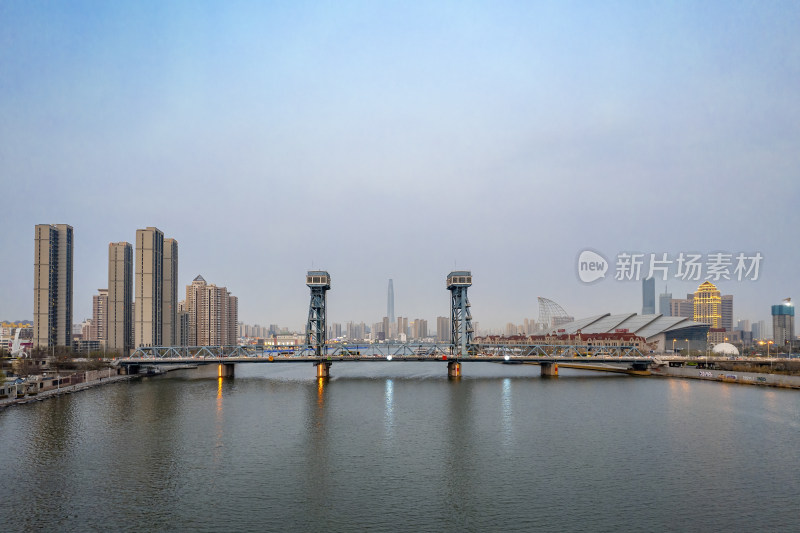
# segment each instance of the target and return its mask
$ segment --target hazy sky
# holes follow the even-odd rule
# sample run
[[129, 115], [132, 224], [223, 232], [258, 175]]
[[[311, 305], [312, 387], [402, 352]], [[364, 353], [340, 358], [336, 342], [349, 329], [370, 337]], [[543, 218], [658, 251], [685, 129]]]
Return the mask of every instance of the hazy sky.
[[[769, 319], [769, 305], [798, 296], [800, 170], [800, 2], [531, 2], [232, 2], [46, 2], [7, 0], [0, 2], [0, 176], [2, 191], [0, 319], [32, 319], [34, 224], [70, 223], [75, 229], [75, 323], [91, 315], [91, 296], [107, 284], [107, 243], [135, 240], [135, 229], [154, 225], [179, 242], [180, 294], [197, 274], [239, 296], [240, 321], [301, 327], [307, 315], [306, 269], [327, 269], [332, 277], [327, 320], [377, 322], [386, 312], [387, 281], [394, 278], [396, 315], [431, 319], [449, 313], [446, 274], [455, 267], [473, 270], [472, 314], [484, 328], [538, 316], [537, 296], [550, 297], [576, 317], [605, 312], [641, 312], [641, 283], [612, 279], [617, 253], [762, 253], [759, 281], [721, 281], [719, 288], [735, 295], [735, 318]], [[575, 260], [586, 247], [601, 252], [612, 264], [606, 279], [587, 286], [578, 279]], [[668, 288], [677, 297], [695, 289], [701, 281], [672, 280]]]

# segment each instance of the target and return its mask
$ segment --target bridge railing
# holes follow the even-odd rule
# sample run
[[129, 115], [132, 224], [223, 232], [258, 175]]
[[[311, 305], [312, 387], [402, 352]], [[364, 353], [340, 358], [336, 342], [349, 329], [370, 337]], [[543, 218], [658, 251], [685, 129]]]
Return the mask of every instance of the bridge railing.
[[[580, 357], [636, 359], [650, 359], [637, 348], [632, 346], [551, 345], [543, 344], [473, 344], [468, 347], [468, 358], [501, 357], [506, 360], [530, 358], [573, 358]], [[310, 345], [265, 347], [253, 346], [198, 346], [176, 347], [141, 347], [134, 351], [129, 359], [204, 359], [264, 357], [317, 357], [316, 348]], [[354, 357], [374, 357], [379, 359], [391, 357], [406, 358], [410, 357], [439, 359], [456, 357], [451, 343], [337, 343], [326, 346], [322, 357], [327, 358]]]

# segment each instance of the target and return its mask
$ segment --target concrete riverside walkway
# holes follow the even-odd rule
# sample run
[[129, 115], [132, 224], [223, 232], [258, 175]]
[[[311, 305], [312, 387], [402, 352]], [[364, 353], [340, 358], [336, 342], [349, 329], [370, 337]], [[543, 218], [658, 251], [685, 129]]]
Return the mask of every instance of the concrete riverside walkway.
[[68, 394], [84, 390], [96, 386], [127, 381], [131, 379], [141, 377], [137, 375], [115, 375], [108, 377], [103, 377], [93, 380], [71, 385], [64, 386], [59, 388], [45, 390], [33, 395], [28, 395], [18, 398], [8, 398], [0, 399], [0, 409], [13, 405], [28, 403], [64, 394]]
[[800, 376], [792, 375], [764, 373], [702, 368], [692, 366], [680, 367], [671, 367], [664, 365], [650, 367], [651, 375], [655, 376], [685, 378], [723, 382], [800, 389]]

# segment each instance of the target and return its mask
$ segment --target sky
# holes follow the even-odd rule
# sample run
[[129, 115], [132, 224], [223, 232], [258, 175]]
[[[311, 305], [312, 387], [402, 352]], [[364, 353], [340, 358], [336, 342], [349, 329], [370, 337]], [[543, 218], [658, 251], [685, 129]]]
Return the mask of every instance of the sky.
[[[450, 312], [445, 278], [452, 269], [472, 270], [472, 318], [487, 330], [538, 316], [537, 296], [551, 298], [576, 318], [602, 313], [641, 312], [641, 282], [615, 279], [618, 254], [736, 254], [762, 255], [757, 279], [714, 281], [724, 294], [734, 294], [734, 319], [769, 320], [770, 305], [799, 296], [797, 231], [800, 187], [800, 2], [365, 1], [275, 2], [50, 2], [7, 0], [0, 3], [0, 178], [3, 230], [0, 239], [0, 320], [32, 319], [34, 225], [64, 223], [74, 226], [74, 322], [91, 316], [91, 296], [107, 285], [108, 242], [135, 241], [135, 229], [154, 225], [179, 242], [179, 295], [197, 274], [238, 296], [240, 321], [303, 328], [309, 303], [306, 270], [329, 270], [328, 322], [378, 322], [386, 313], [387, 283], [394, 279], [396, 316], [433, 320]], [[578, 256], [584, 249], [599, 252], [609, 263], [606, 277], [589, 284], [578, 278]], [[706, 279], [684, 280], [673, 271], [655, 287], [683, 297]]]

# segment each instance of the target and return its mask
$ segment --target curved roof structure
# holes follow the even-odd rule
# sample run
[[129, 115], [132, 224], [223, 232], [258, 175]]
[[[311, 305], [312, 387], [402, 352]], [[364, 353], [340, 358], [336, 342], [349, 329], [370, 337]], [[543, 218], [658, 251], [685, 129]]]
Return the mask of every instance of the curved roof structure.
[[704, 323], [699, 323], [684, 317], [664, 316], [660, 314], [640, 315], [633, 313], [615, 315], [605, 314], [577, 320], [569, 323], [554, 327], [548, 330], [554, 334], [574, 334], [579, 331], [586, 334], [607, 333], [613, 333], [622, 330], [647, 339], [663, 333], [671, 333], [676, 334], [681, 330], [701, 328], [707, 330], [710, 326]]
[[[549, 327], [554, 324], [554, 319], [563, 319], [571, 320], [571, 318], [561, 306], [555, 302], [547, 298], [537, 297], [539, 305], [539, 312], [538, 323], [546, 325], [543, 327]], [[565, 320], [561, 320], [561, 322], [565, 322]]]

